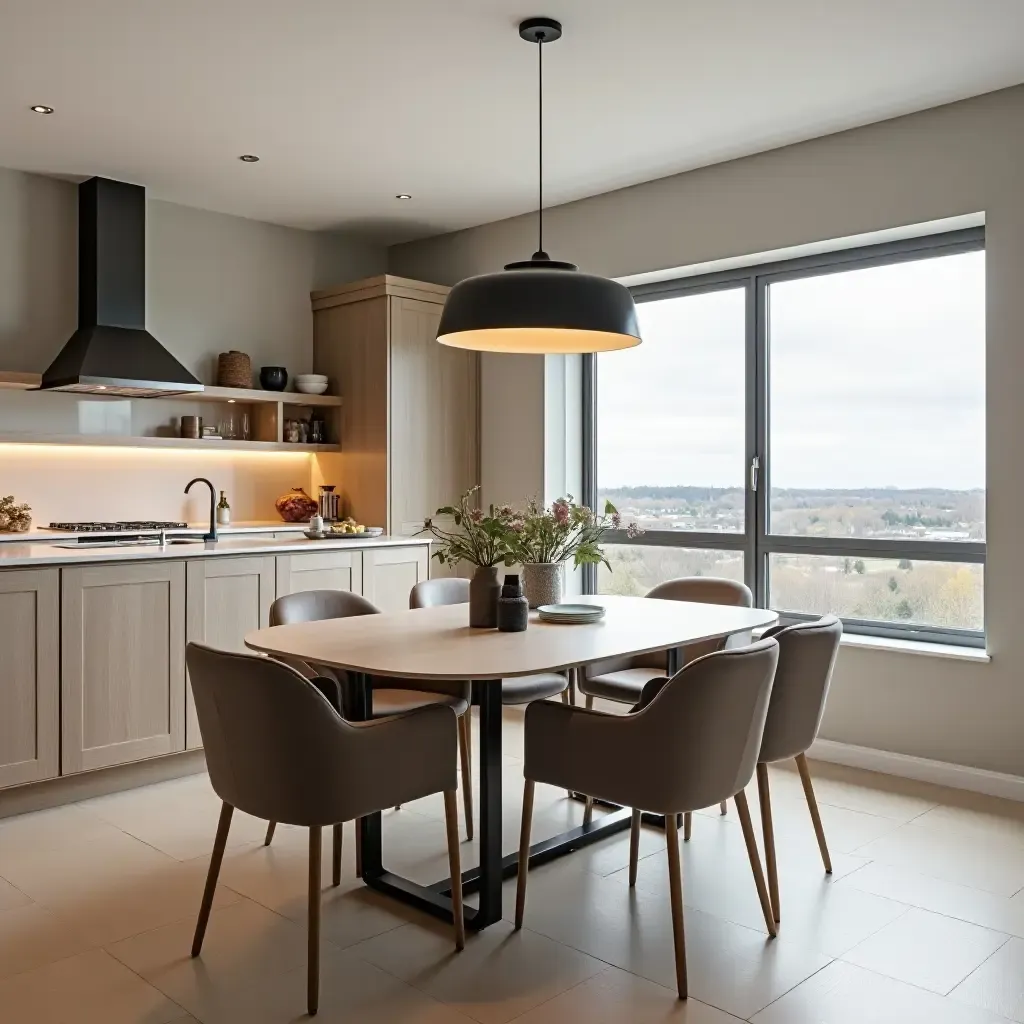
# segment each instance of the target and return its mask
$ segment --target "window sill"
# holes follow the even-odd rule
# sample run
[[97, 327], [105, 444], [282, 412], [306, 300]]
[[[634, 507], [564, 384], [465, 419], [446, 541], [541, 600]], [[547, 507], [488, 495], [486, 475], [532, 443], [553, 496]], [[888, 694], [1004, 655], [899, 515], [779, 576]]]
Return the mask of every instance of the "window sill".
[[874, 636], [862, 634], [844, 633], [841, 640], [841, 646], [880, 650], [983, 663], [989, 663], [992, 659], [985, 649], [973, 647]]

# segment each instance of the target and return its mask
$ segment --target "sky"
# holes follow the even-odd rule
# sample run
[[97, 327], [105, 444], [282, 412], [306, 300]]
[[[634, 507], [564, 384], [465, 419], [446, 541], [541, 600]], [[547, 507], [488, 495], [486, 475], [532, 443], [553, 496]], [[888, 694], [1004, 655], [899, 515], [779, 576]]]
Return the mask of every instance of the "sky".
[[[769, 286], [769, 392], [772, 486], [785, 488], [936, 487], [957, 489], [984, 488], [985, 272], [983, 251], [775, 283]], [[648, 485], [742, 487], [745, 479], [744, 290], [731, 290], [638, 303], [643, 343], [637, 348], [597, 356], [598, 484], [601, 488]]]

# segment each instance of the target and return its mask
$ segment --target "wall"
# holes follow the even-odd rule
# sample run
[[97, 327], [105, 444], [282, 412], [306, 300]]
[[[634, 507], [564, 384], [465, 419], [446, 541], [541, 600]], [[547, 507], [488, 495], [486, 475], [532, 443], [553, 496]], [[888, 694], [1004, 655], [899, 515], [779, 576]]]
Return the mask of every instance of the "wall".
[[[214, 383], [217, 353], [232, 347], [249, 352], [255, 369], [265, 364], [286, 365], [291, 373], [310, 372], [313, 351], [309, 291], [384, 272], [386, 250], [334, 233], [312, 233], [152, 200], [147, 207], [147, 318], [150, 331], [203, 381]], [[38, 522], [56, 518], [169, 518], [196, 511], [178, 493], [188, 477], [204, 471], [229, 492], [236, 518], [273, 518], [272, 498], [295, 484], [310, 486], [312, 461], [309, 457], [241, 454], [81, 449], [42, 450], [0, 446], [0, 494], [13, 492], [36, 508]], [[0, 168], [0, 369], [41, 372], [75, 329], [77, 318], [77, 188], [70, 182]], [[4, 430], [56, 432], [56, 421], [75, 414], [72, 396], [41, 396], [0, 392], [0, 424]]]
[[[1024, 86], [552, 208], [545, 216], [545, 241], [554, 258], [571, 258], [590, 272], [623, 277], [983, 212], [987, 234], [987, 526], [986, 613], [991, 663], [986, 665], [914, 655], [843, 648], [821, 734], [828, 739], [1024, 776], [1024, 680], [1014, 653], [1024, 607], [1024, 545], [1019, 543], [1024, 480], [1018, 464], [1024, 417], [1019, 382], [1024, 371], [1024, 131]], [[522, 217], [390, 249], [389, 271], [450, 285], [465, 275], [494, 269], [532, 250], [533, 218]], [[536, 404], [537, 395], [524, 393], [524, 374], [516, 371], [514, 393], [497, 365], [504, 357], [485, 357], [483, 408]], [[519, 445], [519, 433], [510, 431], [485, 449], [484, 458], [500, 465], [506, 449]], [[535, 373], [533, 387], [543, 393], [543, 373]]]

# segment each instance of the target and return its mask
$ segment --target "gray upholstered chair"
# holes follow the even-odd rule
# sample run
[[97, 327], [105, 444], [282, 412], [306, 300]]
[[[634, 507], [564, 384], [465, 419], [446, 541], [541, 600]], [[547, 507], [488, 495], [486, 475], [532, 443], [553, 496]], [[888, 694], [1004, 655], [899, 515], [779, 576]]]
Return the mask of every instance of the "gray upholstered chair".
[[[466, 713], [470, 706], [471, 692], [469, 682], [425, 682], [404, 679], [373, 682], [373, 714], [375, 718], [400, 713], [435, 704], [450, 706], [458, 717], [460, 750], [465, 778], [469, 779], [469, 731]], [[273, 604], [270, 615], [271, 626], [380, 613], [378, 608], [360, 595], [342, 591], [306, 591], [280, 597]], [[292, 665], [308, 678], [316, 678], [315, 685], [322, 688], [327, 680], [333, 680], [338, 694], [331, 702], [348, 716], [350, 699], [345, 673], [324, 666], [310, 665], [297, 661]], [[471, 785], [465, 783], [463, 790], [467, 837], [472, 840], [474, 833]], [[273, 838], [275, 823], [270, 822], [264, 843], [269, 844]]]
[[759, 753], [779, 651], [776, 640], [766, 639], [744, 648], [709, 654], [683, 667], [631, 715], [615, 715], [547, 702], [532, 704], [527, 710], [525, 732], [525, 782], [515, 925], [522, 927], [525, 905], [534, 787], [539, 782], [583, 792], [633, 809], [629, 884], [634, 885], [641, 810], [663, 815], [665, 820], [678, 994], [686, 999], [687, 987], [677, 815], [730, 798], [735, 799], [768, 933], [777, 934], [743, 787], [751, 780]]
[[266, 657], [228, 653], [190, 642], [185, 653], [211, 782], [223, 804], [191, 952], [194, 958], [201, 953], [234, 808], [261, 818], [309, 828], [309, 880], [307, 1009], [313, 1015], [318, 1009], [322, 828], [358, 818], [395, 804], [440, 792], [444, 794], [457, 950], [464, 947], [464, 932], [457, 819], [456, 720], [450, 707], [436, 704], [374, 721], [347, 722], [314, 686], [295, 669]]
[[775, 921], [780, 921], [780, 909], [777, 868], [767, 765], [795, 757], [825, 871], [831, 875], [832, 867], [805, 753], [817, 737], [842, 633], [842, 622], [832, 614], [815, 621], [775, 627], [765, 633], [779, 643], [779, 660], [756, 771], [770, 897]]
[[[581, 672], [577, 687], [586, 698], [586, 708], [592, 708], [595, 697], [635, 706], [640, 699], [645, 685], [653, 679], [665, 675], [668, 667], [667, 652], [654, 652], [649, 654], [594, 663]], [[717, 577], [685, 577], [664, 582], [655, 587], [645, 596], [649, 598], [746, 607], [753, 606], [752, 592], [742, 583]], [[683, 647], [679, 652], [681, 665], [719, 649], [745, 646], [750, 640], [750, 633], [744, 633], [721, 640], [708, 641]], [[584, 820], [589, 821], [592, 814], [592, 802], [588, 802]], [[690, 819], [687, 819], [684, 838], [690, 839]], [[727, 805], [722, 803], [720, 809], [723, 815], [727, 813]]]

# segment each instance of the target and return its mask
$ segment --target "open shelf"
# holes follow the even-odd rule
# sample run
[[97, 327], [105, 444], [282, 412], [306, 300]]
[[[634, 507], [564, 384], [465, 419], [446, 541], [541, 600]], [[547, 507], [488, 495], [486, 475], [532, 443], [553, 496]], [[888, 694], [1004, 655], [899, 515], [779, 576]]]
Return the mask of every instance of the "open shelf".
[[214, 439], [208, 440], [184, 438], [172, 436], [139, 436], [104, 434], [47, 434], [23, 432], [0, 432], [0, 443], [36, 444], [142, 448], [182, 448], [198, 450], [219, 449], [246, 451], [314, 453], [335, 453], [341, 450], [340, 445], [322, 444], [306, 444], [270, 441]]

